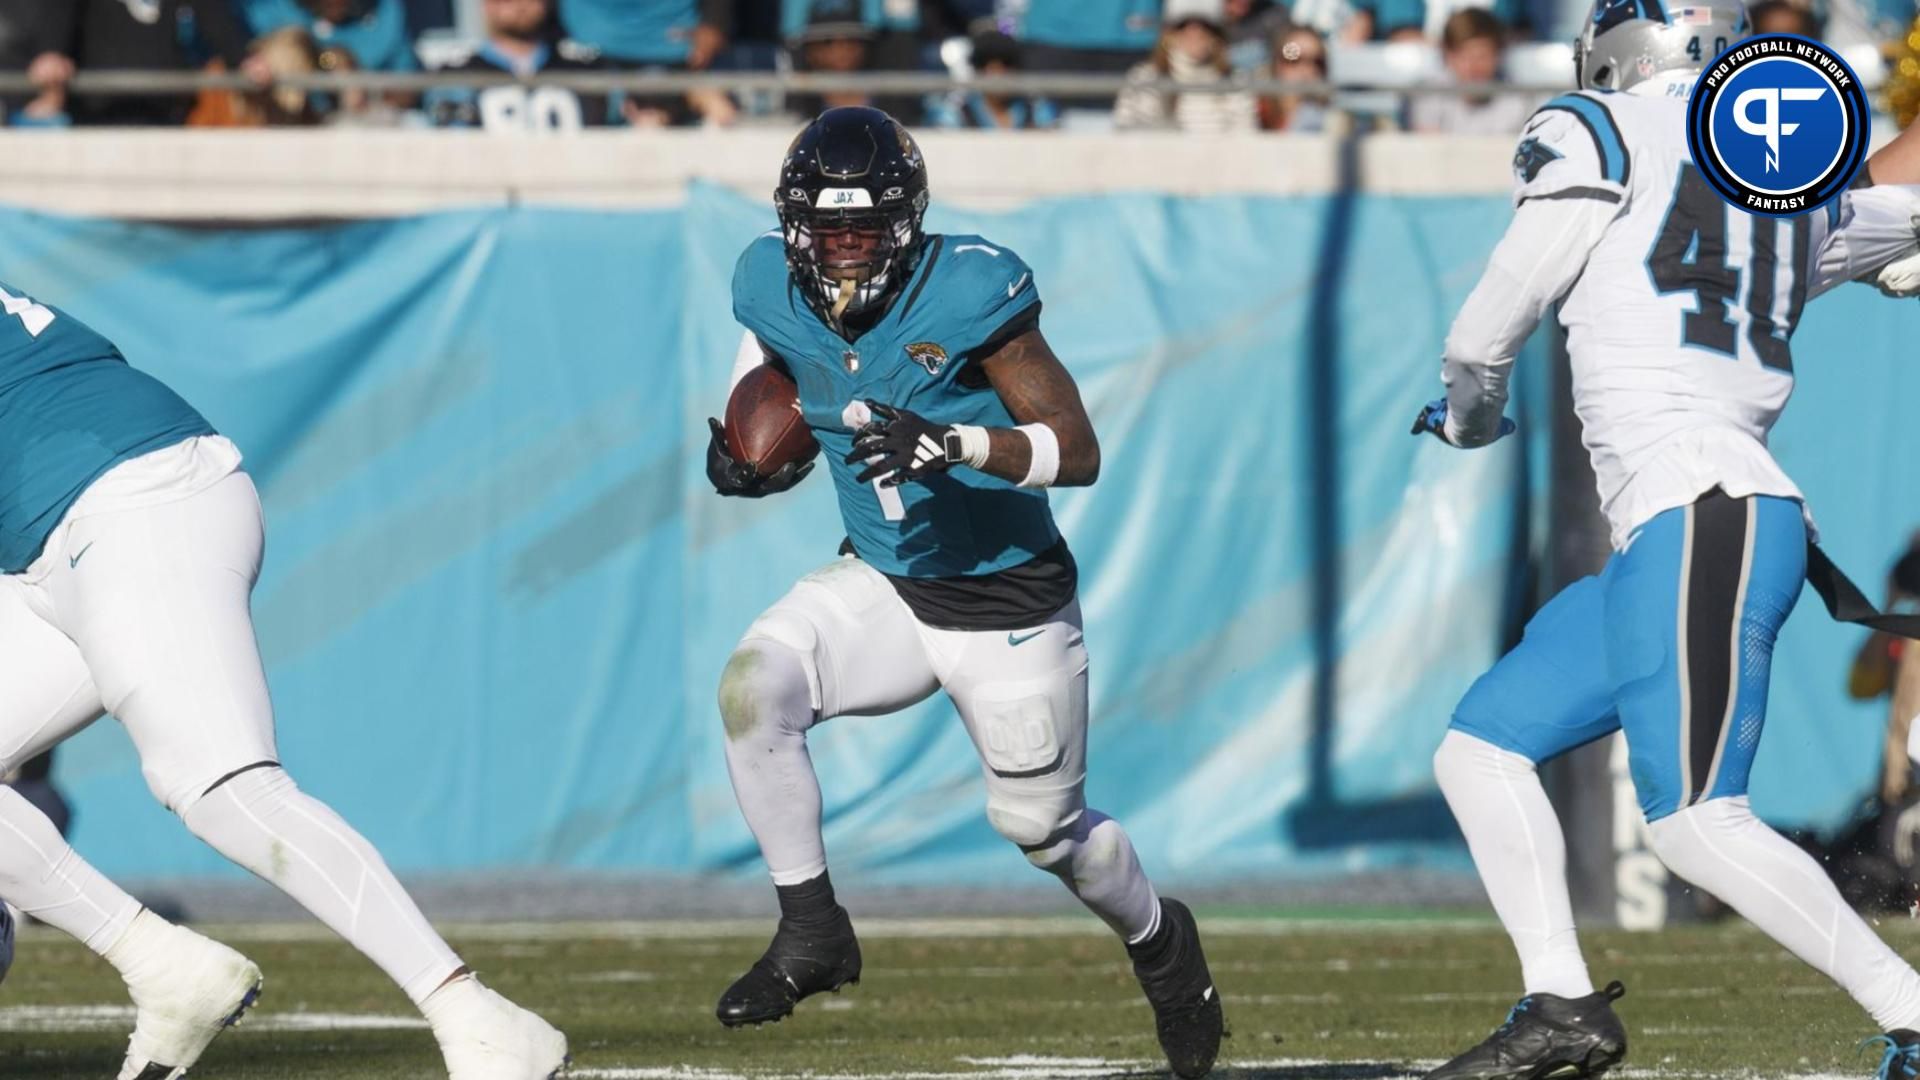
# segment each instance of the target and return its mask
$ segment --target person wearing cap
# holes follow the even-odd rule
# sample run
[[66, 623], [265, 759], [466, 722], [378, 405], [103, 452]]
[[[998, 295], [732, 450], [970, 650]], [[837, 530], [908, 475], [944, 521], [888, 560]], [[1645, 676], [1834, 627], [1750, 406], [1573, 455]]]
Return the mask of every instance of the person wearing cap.
[[[871, 70], [872, 47], [876, 29], [862, 18], [859, 0], [814, 0], [807, 19], [800, 31], [789, 38], [788, 45], [797, 72], [846, 75]], [[868, 107], [876, 104], [871, 95], [856, 90], [789, 95], [790, 108], [803, 117], [811, 117], [831, 108], [846, 107]]]
[[1194, 87], [1223, 83], [1232, 76], [1220, 0], [1168, 0], [1160, 39], [1149, 59], [1128, 71], [1129, 80], [1138, 84], [1121, 92], [1115, 107], [1115, 127], [1122, 129], [1170, 129], [1203, 134], [1256, 130], [1257, 112], [1254, 96], [1245, 90], [1197, 91], [1166, 90], [1152, 84], [1167, 81]]
[[[1008, 94], [974, 90], [949, 94], [931, 111], [930, 119], [940, 127], [1012, 130], [1052, 128], [1058, 123], [1058, 109], [1047, 98], [1023, 98]], [[1023, 67], [1020, 45], [1013, 38], [996, 31], [985, 31], [972, 36], [970, 64], [975, 75], [991, 78], [1017, 74]]]

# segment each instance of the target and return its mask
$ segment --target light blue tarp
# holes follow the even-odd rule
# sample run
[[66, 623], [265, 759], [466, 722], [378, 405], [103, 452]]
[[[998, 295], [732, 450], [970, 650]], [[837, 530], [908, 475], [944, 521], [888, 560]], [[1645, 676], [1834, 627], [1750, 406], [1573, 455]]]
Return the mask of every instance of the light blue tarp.
[[[732, 259], [771, 219], [762, 205], [696, 187], [683, 208], [642, 214], [496, 208], [393, 221], [264, 230], [201, 230], [0, 212], [7, 279], [88, 320], [192, 400], [245, 450], [268, 507], [268, 563], [254, 603], [279, 715], [282, 757], [306, 788], [334, 804], [406, 872], [564, 867], [648, 872], [759, 871], [725, 776], [713, 688], [734, 639], [798, 575], [831, 558], [841, 534], [828, 485], [816, 478], [788, 497], [744, 502], [713, 497], [702, 472], [706, 416], [719, 410], [739, 332], [728, 314]], [[1415, 865], [1467, 868], [1430, 778], [1429, 758], [1457, 696], [1496, 655], [1522, 598], [1540, 515], [1544, 422], [1535, 422], [1544, 351], [1526, 361], [1521, 438], [1472, 455], [1405, 434], [1413, 411], [1436, 391], [1439, 341], [1509, 214], [1503, 198], [1122, 198], [1051, 200], [1009, 214], [937, 214], [932, 226], [993, 236], [1031, 261], [1047, 306], [1043, 327], [1082, 385], [1104, 444], [1104, 477], [1094, 489], [1059, 493], [1055, 506], [1082, 565], [1093, 678], [1092, 801], [1126, 822], [1151, 870], [1168, 878], [1217, 879]], [[1812, 305], [1798, 350], [1804, 387], [1778, 440], [1844, 561], [1875, 583], [1919, 512], [1898, 402], [1920, 400], [1912, 358], [1920, 311], [1857, 287]], [[898, 881], [1028, 881], [1031, 870], [984, 823], [978, 767], [950, 705], [941, 698], [898, 716], [834, 721], [813, 736], [837, 870]], [[1810, 601], [1788, 627], [1755, 801], [1780, 821], [1833, 824], [1846, 818], [1876, 770], [1879, 711], [1841, 702], [1844, 661], [1859, 636], [1829, 624]], [[112, 874], [233, 873], [149, 800], [124, 733], [105, 722], [69, 746], [59, 770], [79, 811], [76, 844]]]

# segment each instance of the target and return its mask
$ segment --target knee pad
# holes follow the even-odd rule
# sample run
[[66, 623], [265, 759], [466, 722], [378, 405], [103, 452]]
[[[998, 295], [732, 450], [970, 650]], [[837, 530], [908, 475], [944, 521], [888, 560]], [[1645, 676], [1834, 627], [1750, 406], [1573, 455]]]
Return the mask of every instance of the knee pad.
[[988, 820], [998, 834], [1029, 853], [1054, 846], [1083, 829], [1084, 805], [1078, 788], [1070, 791], [1041, 794], [990, 792], [987, 807]]
[[720, 712], [729, 741], [746, 738], [756, 733], [783, 729], [793, 733], [803, 733], [811, 724], [815, 706], [808, 665], [803, 658], [810, 656], [771, 638], [748, 638], [733, 652], [722, 674], [718, 694]]

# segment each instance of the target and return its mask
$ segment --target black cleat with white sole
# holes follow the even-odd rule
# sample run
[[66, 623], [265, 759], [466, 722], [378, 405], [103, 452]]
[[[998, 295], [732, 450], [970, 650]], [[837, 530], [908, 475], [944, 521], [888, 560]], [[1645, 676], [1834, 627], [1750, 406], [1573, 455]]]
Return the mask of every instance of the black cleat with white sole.
[[861, 955], [851, 922], [843, 908], [834, 907], [836, 918], [817, 924], [802, 924], [783, 917], [772, 941], [763, 956], [721, 996], [716, 1012], [719, 1021], [728, 1028], [776, 1022], [790, 1015], [801, 1000], [821, 992], [837, 992], [844, 986], [858, 983], [861, 971]]
[[1134, 959], [1134, 971], [1154, 1012], [1158, 1039], [1174, 1074], [1186, 1080], [1203, 1077], [1213, 1068], [1224, 1032], [1224, 1013], [1205, 958], [1195, 918], [1180, 900], [1161, 899], [1161, 928], [1147, 942], [1128, 948]]
[[1574, 1080], [1601, 1076], [1624, 1058], [1627, 1048], [1626, 1029], [1610, 1004], [1624, 995], [1624, 985], [1616, 980], [1599, 992], [1572, 999], [1541, 993], [1521, 998], [1500, 1028], [1478, 1045], [1426, 1075], [1425, 1080]]

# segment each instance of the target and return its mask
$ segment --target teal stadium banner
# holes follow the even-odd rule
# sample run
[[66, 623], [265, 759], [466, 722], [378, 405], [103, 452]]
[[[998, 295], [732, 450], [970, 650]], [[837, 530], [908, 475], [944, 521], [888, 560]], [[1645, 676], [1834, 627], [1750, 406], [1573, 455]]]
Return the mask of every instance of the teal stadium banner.
[[[727, 291], [735, 254], [773, 221], [768, 207], [718, 188], [697, 187], [675, 209], [609, 213], [514, 207], [365, 222], [250, 229], [189, 228], [0, 211], [8, 278], [89, 321], [194, 402], [242, 447], [265, 496], [270, 540], [254, 611], [278, 709], [281, 756], [301, 782], [361, 827], [404, 873], [577, 869], [666, 874], [760, 872], [724, 771], [714, 685], [739, 632], [801, 574], [832, 558], [841, 534], [829, 486], [818, 476], [782, 499], [722, 501], [704, 481], [705, 417], [720, 412], [737, 339]], [[1435, 393], [1443, 334], [1510, 213], [1501, 197], [1136, 197], [1047, 200], [1005, 213], [935, 213], [933, 228], [982, 233], [1016, 249], [1036, 268], [1048, 336], [1082, 385], [1104, 445], [1104, 476], [1092, 490], [1058, 492], [1055, 507], [1083, 567], [1094, 715], [1091, 800], [1127, 822], [1151, 871], [1165, 879], [1296, 878], [1408, 866], [1470, 872], [1429, 770], [1452, 705], [1525, 615], [1543, 516], [1545, 346], [1523, 361], [1519, 438], [1471, 455], [1406, 435], [1413, 412]], [[1875, 584], [1920, 514], [1907, 403], [1920, 401], [1920, 310], [1856, 285], [1810, 305], [1797, 347], [1802, 387], [1776, 440], [1844, 563]], [[838, 719], [813, 736], [839, 873], [892, 882], [1033, 882], [1032, 871], [984, 823], [978, 766], [951, 706], [939, 698], [898, 716]], [[1876, 776], [1881, 710], [1843, 700], [1845, 665], [1859, 638], [1805, 601], [1786, 629], [1754, 801], [1775, 822], [1834, 828], [1848, 821]], [[76, 845], [111, 874], [236, 874], [150, 801], [125, 734], [107, 720], [71, 744], [59, 771], [78, 810]]]

